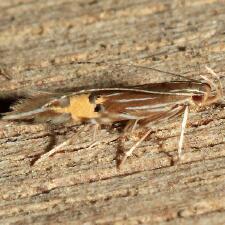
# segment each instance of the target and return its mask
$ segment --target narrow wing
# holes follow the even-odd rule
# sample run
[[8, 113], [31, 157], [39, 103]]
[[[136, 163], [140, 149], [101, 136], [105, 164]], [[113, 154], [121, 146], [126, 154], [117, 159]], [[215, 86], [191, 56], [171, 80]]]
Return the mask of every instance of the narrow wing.
[[9, 108], [11, 108], [11, 112], [4, 113], [2, 118], [0, 119], [4, 120], [25, 121], [31, 122], [29, 121], [36, 122], [51, 122], [55, 123], [62, 122], [69, 119], [68, 115], [64, 115], [57, 113], [50, 109], [43, 107], [45, 104], [54, 100], [60, 99], [61, 95], [62, 94], [50, 92], [35, 91], [31, 91], [23, 94], [23, 98], [19, 100], [14, 104]]
[[172, 110], [179, 105], [189, 104], [192, 97], [195, 96], [202, 96], [205, 94], [205, 90], [209, 86], [205, 86], [201, 83], [187, 81], [183, 82], [174, 82], [153, 84], [149, 84], [125, 88], [108, 88], [83, 90], [76, 92], [62, 95], [62, 93], [41, 93], [35, 96], [32, 96], [18, 103], [12, 107], [13, 111], [7, 114], [2, 118], [5, 120], [32, 120], [36, 122], [45, 122], [60, 123], [72, 119], [77, 122], [88, 121], [100, 123], [110, 123], [129, 120], [141, 120], [148, 119], [155, 120], [158, 115]]
[[[97, 122], [102, 123], [109, 123], [127, 120], [143, 120], [147, 119], [148, 121], [157, 119], [161, 115], [166, 113], [172, 110], [178, 106], [189, 104], [191, 97], [184, 95], [175, 95], [177, 94], [170, 95], [151, 93], [147, 93], [140, 91], [134, 91], [118, 90], [116, 91], [98, 91], [91, 94], [91, 99], [95, 99], [95, 111], [101, 116], [95, 118]], [[101, 98], [100, 104], [96, 101]]]

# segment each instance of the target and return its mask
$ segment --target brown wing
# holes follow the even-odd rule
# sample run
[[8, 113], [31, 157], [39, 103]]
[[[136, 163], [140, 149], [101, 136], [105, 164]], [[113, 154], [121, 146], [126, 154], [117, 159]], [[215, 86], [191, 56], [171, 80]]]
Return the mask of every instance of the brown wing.
[[150, 119], [154, 120], [160, 116], [158, 115], [163, 115], [177, 107], [179, 105], [184, 105], [189, 103], [191, 97], [183, 95], [170, 95], [160, 94], [146, 93], [135, 91], [121, 91], [108, 91], [95, 93], [96, 98], [100, 97], [103, 99], [102, 103], [96, 105], [96, 110], [98, 110], [101, 116], [99, 117], [98, 122], [102, 122], [107, 119], [107, 118], [113, 122], [125, 120], [143, 120], [145, 119], [150, 120]]
[[139, 120], [150, 119], [155, 120], [158, 115], [168, 112], [177, 106], [177, 105], [188, 104], [192, 96], [185, 93], [163, 93], [146, 90], [131, 88], [110, 88], [106, 89], [98, 89], [84, 90], [64, 96], [60, 94], [50, 93], [45, 93], [34, 96], [12, 107], [15, 110], [2, 118], [6, 120], [33, 120], [39, 122], [47, 121], [52, 122], [63, 122], [72, 118], [73, 120], [78, 122], [88, 120], [95, 121], [99, 123], [110, 123], [129, 120]]
[[13, 105], [11, 106], [12, 112], [4, 113], [2, 119], [5, 120], [14, 120], [25, 121], [42, 122], [46, 122], [59, 123], [67, 121], [72, 118], [70, 116], [66, 114], [62, 114], [55, 112], [52, 110], [48, 108], [43, 108], [44, 105], [55, 100], [57, 100], [53, 102], [56, 104], [65, 104], [65, 100], [61, 100], [61, 98], [57, 98], [62, 95], [58, 93], [45, 92], [38, 91], [34, 92], [30, 92], [25, 94], [24, 99], [18, 101]]
[[189, 94], [191, 96], [196, 95], [200, 96], [204, 95], [209, 87], [210, 86], [206, 83], [190, 81], [170, 81], [172, 82], [154, 83], [146, 84], [135, 86], [132, 88], [143, 90], [147, 90], [150, 92], [166, 93], [171, 94], [182, 94], [187, 95]]

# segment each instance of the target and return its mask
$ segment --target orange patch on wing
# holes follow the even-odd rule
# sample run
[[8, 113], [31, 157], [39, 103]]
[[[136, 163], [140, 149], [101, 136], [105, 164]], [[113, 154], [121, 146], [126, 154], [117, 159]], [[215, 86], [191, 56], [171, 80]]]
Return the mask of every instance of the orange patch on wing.
[[95, 104], [90, 103], [89, 98], [89, 94], [84, 94], [80, 95], [70, 96], [70, 103], [68, 106], [64, 107], [53, 107], [52, 109], [57, 112], [60, 113], [70, 113], [74, 121], [81, 121], [82, 119], [86, 119], [97, 118], [101, 115], [99, 113], [94, 111], [96, 104], [98, 104], [100, 104], [104, 102], [104, 99], [100, 97], [100, 98], [97, 99]]

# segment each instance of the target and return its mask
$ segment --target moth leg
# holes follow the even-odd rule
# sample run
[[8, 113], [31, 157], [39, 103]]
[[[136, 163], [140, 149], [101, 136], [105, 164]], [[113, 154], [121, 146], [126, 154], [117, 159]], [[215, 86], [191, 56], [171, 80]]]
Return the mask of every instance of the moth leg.
[[187, 121], [188, 113], [189, 110], [188, 105], [178, 105], [178, 106], [165, 113], [162, 113], [160, 116], [159, 114], [157, 119], [156, 117], [154, 121], [150, 120], [149, 122], [148, 119], [144, 120], [141, 125], [144, 126], [148, 127], [156, 123], [161, 123], [165, 121], [165, 120], [169, 120], [173, 118], [174, 118], [180, 114], [184, 112], [183, 117], [181, 132], [180, 139], [179, 138], [178, 153], [180, 159], [182, 154], [182, 149], [184, 138], [184, 133]]
[[76, 134], [75, 134], [67, 140], [60, 144], [55, 147], [48, 152], [43, 154], [35, 161], [33, 165], [36, 164], [40, 163], [48, 158], [53, 155], [62, 150], [62, 148], [70, 144], [71, 144], [72, 141]]
[[[157, 122], [158, 123], [168, 120], [176, 116], [185, 110], [184, 116], [184, 120], [182, 123], [182, 132], [180, 140], [181, 146], [181, 150], [182, 148], [183, 139], [185, 127], [187, 120], [188, 110], [188, 106], [186, 106], [180, 105], [175, 108], [165, 113], [159, 114], [158, 117], [155, 118], [154, 121], [147, 119], [142, 121], [141, 125], [147, 127]], [[133, 151], [145, 140], [150, 133], [151, 133], [152, 129], [149, 129], [145, 134], [129, 151], [125, 152], [123, 157], [119, 165], [119, 168], [125, 162], [128, 157], [132, 155]]]
[[63, 147], [67, 146], [67, 145], [71, 144], [74, 138], [74, 137], [78, 135], [84, 131], [82, 128], [81, 130], [76, 133], [71, 136], [73, 137], [71, 137], [65, 141], [51, 149], [51, 150], [41, 155], [33, 164], [33, 165], [36, 164], [37, 164], [45, 160], [51, 156], [52, 156], [58, 152], [62, 151]]
[[100, 127], [100, 124], [95, 124], [93, 130], [94, 128], [93, 137], [93, 143], [87, 148], [89, 149], [95, 146], [95, 145], [99, 145], [97, 144], [101, 143], [101, 139], [100, 141], [96, 141], [96, 137]]
[[97, 140], [96, 139], [96, 137], [100, 127], [100, 124], [95, 124], [94, 127], [93, 137], [93, 141]]
[[134, 132], [138, 124], [139, 120], [138, 118], [137, 120], [133, 121], [134, 120], [130, 120], [125, 127], [123, 131], [125, 132], [123, 133], [128, 133], [126, 132], [133, 133]]
[[184, 139], [184, 134], [187, 122], [189, 109], [188, 106], [186, 106], [184, 111], [182, 123], [181, 128], [181, 132], [179, 141], [178, 146], [178, 156], [180, 160], [182, 156], [182, 150]]
[[142, 137], [139, 141], [137, 141], [135, 145], [132, 146], [129, 150], [125, 152], [123, 157], [122, 158], [122, 159], [119, 164], [119, 167], [121, 167], [129, 156], [131, 156], [134, 150], [144, 141], [151, 132], [151, 129], [149, 129]]
[[139, 121], [140, 120], [135, 120], [135, 121], [131, 130], [131, 132], [132, 134], [135, 130]]

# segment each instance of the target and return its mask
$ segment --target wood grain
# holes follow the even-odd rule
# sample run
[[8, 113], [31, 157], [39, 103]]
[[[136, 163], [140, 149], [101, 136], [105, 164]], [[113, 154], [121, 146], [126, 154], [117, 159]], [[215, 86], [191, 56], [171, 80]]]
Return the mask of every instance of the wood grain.
[[[43, 153], [50, 146], [52, 139], [51, 133], [45, 124], [0, 123], [0, 224], [169, 224], [216, 224], [225, 224], [225, 112], [223, 106], [217, 105], [190, 114], [185, 140], [185, 159], [175, 165], [173, 161], [177, 156], [177, 143], [181, 125], [180, 120], [156, 126], [152, 135], [136, 150], [135, 155], [129, 158], [121, 170], [116, 169], [116, 158], [118, 146], [118, 130], [105, 128], [99, 131], [97, 139], [103, 141], [91, 148], [93, 132], [87, 125], [80, 126], [72, 124], [52, 128], [55, 133], [55, 144], [60, 143], [75, 134], [73, 143], [64, 149], [65, 153], [59, 153], [38, 165], [30, 166], [31, 161], [39, 154]], [[102, 1], [94, 0], [77, 1], [61, 0], [12, 0], [0, 2], [0, 85], [1, 95], [30, 90], [54, 90], [85, 86], [96, 87], [112, 86], [118, 84], [141, 84], [149, 82], [160, 82], [177, 78], [149, 70], [143, 70], [128, 66], [114, 66], [116, 62], [151, 66], [159, 69], [183, 74], [188, 77], [197, 79], [202, 75], [207, 73], [204, 67], [208, 65], [220, 75], [223, 86], [225, 86], [225, 32], [225, 6], [223, 1], [209, 0], [183, 1], [149, 0], [131, 1], [115, 0]], [[108, 61], [106, 65], [77, 64], [76, 61]], [[6, 102], [2, 98], [0, 108], [4, 112]], [[134, 143], [129, 140], [126, 146], [130, 146]]]

